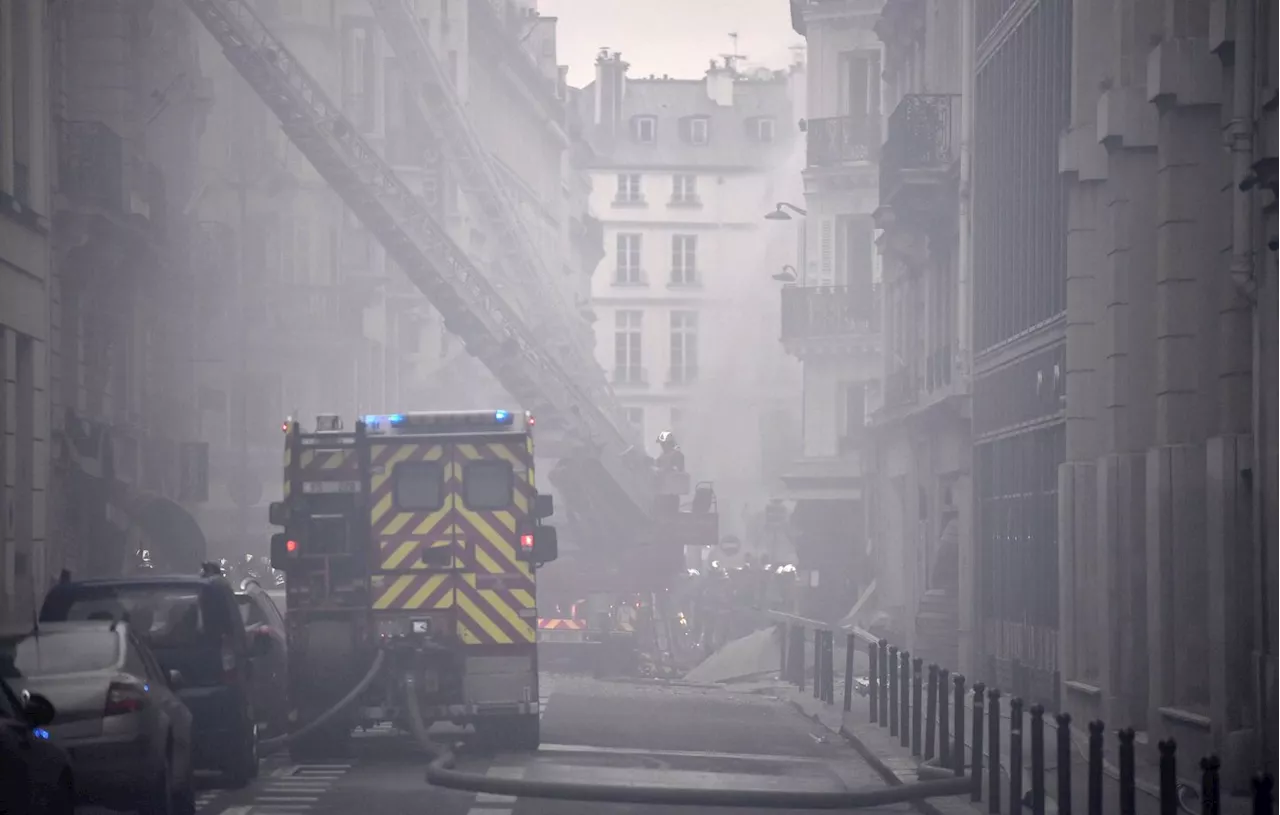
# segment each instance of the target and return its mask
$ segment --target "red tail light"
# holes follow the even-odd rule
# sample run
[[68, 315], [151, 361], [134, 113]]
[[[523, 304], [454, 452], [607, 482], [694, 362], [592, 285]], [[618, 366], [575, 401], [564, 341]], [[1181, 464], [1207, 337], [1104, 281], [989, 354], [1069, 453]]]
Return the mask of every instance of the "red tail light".
[[221, 652], [221, 659], [224, 684], [234, 684], [238, 678], [238, 673], [237, 669], [238, 663], [234, 648], [229, 637], [224, 637], [222, 641]]
[[104, 711], [104, 717], [123, 715], [139, 712], [147, 706], [149, 700], [145, 684], [141, 685], [133, 681], [119, 681], [111, 683], [108, 690], [107, 699]]
[[532, 551], [534, 543], [534, 538], [533, 534], [524, 534], [520, 536], [520, 545], [522, 550], [527, 551]]

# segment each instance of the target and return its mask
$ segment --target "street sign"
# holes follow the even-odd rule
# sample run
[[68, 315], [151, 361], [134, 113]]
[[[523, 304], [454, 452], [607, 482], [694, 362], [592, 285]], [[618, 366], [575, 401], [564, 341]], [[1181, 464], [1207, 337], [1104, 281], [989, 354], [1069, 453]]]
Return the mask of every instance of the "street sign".
[[179, 501], [189, 503], [203, 503], [208, 501], [208, 478], [209, 456], [208, 444], [204, 442], [187, 442], [180, 445], [179, 450], [180, 470]]

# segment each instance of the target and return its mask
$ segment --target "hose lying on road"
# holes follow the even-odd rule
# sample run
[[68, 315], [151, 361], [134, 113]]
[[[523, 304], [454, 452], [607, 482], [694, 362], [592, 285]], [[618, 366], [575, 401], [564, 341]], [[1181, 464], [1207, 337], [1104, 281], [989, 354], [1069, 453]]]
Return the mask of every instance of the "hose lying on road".
[[386, 651], [379, 649], [366, 675], [351, 691], [328, 710], [298, 730], [263, 740], [259, 743], [259, 747], [270, 749], [285, 745], [315, 732], [345, 710], [359, 698], [375, 680], [381, 672], [386, 659]]
[[875, 807], [898, 803], [967, 793], [971, 788], [970, 780], [962, 777], [919, 782], [893, 787], [835, 792], [770, 790], [728, 790], [630, 785], [613, 785], [495, 777], [453, 769], [456, 761], [451, 750], [430, 740], [421, 718], [414, 677], [406, 673], [404, 685], [409, 722], [415, 737], [431, 759], [426, 771], [426, 782], [439, 787], [498, 795], [612, 803], [716, 807], [846, 810]]

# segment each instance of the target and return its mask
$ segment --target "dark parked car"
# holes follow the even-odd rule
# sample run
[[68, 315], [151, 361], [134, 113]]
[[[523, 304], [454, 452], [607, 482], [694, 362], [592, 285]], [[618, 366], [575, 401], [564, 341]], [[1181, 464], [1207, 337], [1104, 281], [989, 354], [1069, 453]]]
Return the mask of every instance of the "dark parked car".
[[64, 582], [54, 586], [46, 597], [40, 615], [41, 622], [105, 619], [128, 621], [133, 632], [149, 647], [164, 671], [177, 671], [183, 679], [176, 693], [193, 715], [193, 758], [196, 769], [221, 771], [228, 787], [244, 787], [258, 772], [258, 730], [252, 702], [252, 644], [243, 626], [233, 590], [227, 581], [214, 569], [197, 576], [178, 575]]
[[0, 673], [22, 693], [37, 694], [51, 701], [57, 713], [45, 729], [53, 741], [68, 751], [76, 773], [76, 801], [119, 810], [137, 810], [146, 815], [191, 815], [195, 808], [191, 753], [191, 714], [171, 688], [181, 677], [167, 674], [123, 622], [46, 623], [35, 630], [0, 632]]
[[253, 694], [254, 707], [260, 721], [272, 737], [288, 730], [287, 668], [288, 664], [287, 642], [284, 617], [268, 593], [256, 581], [246, 580], [236, 597], [243, 623], [257, 653], [254, 659], [253, 678]]
[[35, 815], [72, 815], [75, 804], [75, 785], [69, 756], [63, 748], [51, 740], [46, 727], [55, 717], [55, 710], [48, 700], [35, 693], [22, 699], [4, 680], [0, 678], [0, 813], [31, 813]]

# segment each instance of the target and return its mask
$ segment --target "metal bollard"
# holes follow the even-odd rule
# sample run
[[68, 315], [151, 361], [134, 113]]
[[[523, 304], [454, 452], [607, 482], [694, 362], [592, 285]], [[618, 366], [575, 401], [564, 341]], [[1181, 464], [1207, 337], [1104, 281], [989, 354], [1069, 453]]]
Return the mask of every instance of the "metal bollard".
[[1010, 700], [1009, 706], [1010, 710], [1010, 767], [1009, 798], [1011, 811], [1016, 811], [1022, 808], [1023, 729], [1024, 725], [1024, 704], [1021, 698], [1015, 697]]
[[880, 689], [878, 722], [881, 727], [888, 727], [889, 721], [890, 697], [888, 691], [890, 684], [889, 678], [890, 672], [890, 664], [887, 641], [882, 639], [878, 643], [879, 651]]
[[1100, 720], [1094, 720], [1089, 723], [1088, 760], [1088, 815], [1102, 815], [1103, 809], [1103, 779], [1104, 761], [1103, 757], [1105, 724]]
[[889, 655], [888, 672], [888, 686], [889, 694], [888, 699], [889, 715], [888, 719], [890, 736], [898, 736], [898, 691], [898, 649], [894, 646], [890, 646], [888, 650]]
[[971, 753], [970, 798], [972, 802], [982, 801], [984, 756], [985, 719], [984, 714], [985, 710], [984, 699], [986, 688], [984, 682], [976, 682], [973, 687], [973, 744]]
[[870, 714], [869, 721], [873, 723], [879, 723], [879, 700], [882, 690], [879, 680], [879, 647], [877, 643], [873, 643], [868, 646], [869, 669], [868, 681]]
[[[1177, 813], [1180, 809], [1177, 792], [1178, 783], [1176, 758], [1177, 744], [1172, 738], [1158, 742], [1159, 770], [1159, 808], [1162, 815]], [[1130, 797], [1134, 797], [1135, 779], [1133, 736], [1129, 735], [1126, 741], [1125, 734], [1133, 731], [1121, 731], [1121, 792], [1123, 809], [1126, 791]]]
[[[1131, 728], [1118, 731], [1119, 751], [1119, 802], [1121, 815], [1136, 815], [1134, 732]], [[1177, 799], [1175, 795], [1161, 795], [1160, 808], [1163, 815], [1177, 812]], [[1164, 790], [1166, 771], [1166, 746], [1173, 746], [1162, 740], [1159, 744], [1161, 768], [1161, 789]], [[1170, 790], [1176, 785], [1176, 775], [1172, 775]], [[1172, 757], [1172, 749], [1168, 754]]]
[[1031, 783], [1032, 815], [1045, 815], [1045, 772], [1043, 707], [1039, 704], [1033, 704], [1029, 710], [1030, 722], [1031, 752]]
[[824, 660], [825, 664], [824, 673], [826, 686], [825, 703], [834, 705], [834, 631], [825, 631], [824, 636]]
[[795, 638], [793, 642], [795, 659], [794, 658], [795, 670], [794, 682], [799, 691], [803, 692], [805, 688], [806, 659], [805, 661], [806, 635], [802, 627], [797, 626], [793, 631]]
[[1201, 794], [1202, 815], [1218, 815], [1220, 808], [1220, 760], [1215, 754], [1202, 759], [1200, 764], [1202, 773]]
[[936, 734], [935, 723], [937, 719], [938, 695], [938, 665], [931, 663], [928, 667], [928, 682], [927, 686], [924, 743], [924, 757], [926, 761], [933, 759], [935, 754], [935, 738]]
[[1056, 716], [1057, 729], [1056, 734], [1057, 790], [1057, 803], [1059, 815], [1071, 815], [1072, 802], [1071, 767], [1073, 753], [1070, 728], [1072, 719], [1069, 713], [1061, 713]]
[[988, 810], [991, 815], [1000, 815], [1001, 809], [1001, 753], [1000, 749], [1001, 739], [1001, 710], [1000, 706], [1001, 692], [994, 688], [987, 692], [988, 704], [987, 716], [988, 724], [988, 751], [989, 755], [988, 768]]
[[922, 748], [922, 672], [923, 660], [919, 657], [915, 657], [912, 663], [912, 677], [911, 724], [912, 728], [911, 735], [911, 752], [914, 757], [920, 756]]
[[949, 703], [951, 690], [950, 673], [946, 668], [939, 670], [938, 683], [939, 703], [938, 718], [939, 765], [945, 768], [951, 766], [950, 719], [950, 707]]
[[822, 640], [821, 631], [815, 629], [813, 633], [813, 698], [820, 699], [822, 695]]
[[909, 747], [910, 743], [910, 680], [911, 660], [909, 652], [903, 650], [900, 654], [900, 694], [899, 739], [901, 747]]
[[846, 638], [846, 652], [844, 672], [845, 681], [844, 686], [843, 710], [847, 712], [852, 711], [852, 698], [855, 679], [854, 672], [855, 668], [856, 638], [854, 634], [848, 634]]
[[954, 732], [953, 766], [956, 776], [963, 776], [966, 764], [965, 725], [965, 677], [959, 673], [953, 677], [954, 693], [953, 726]]

